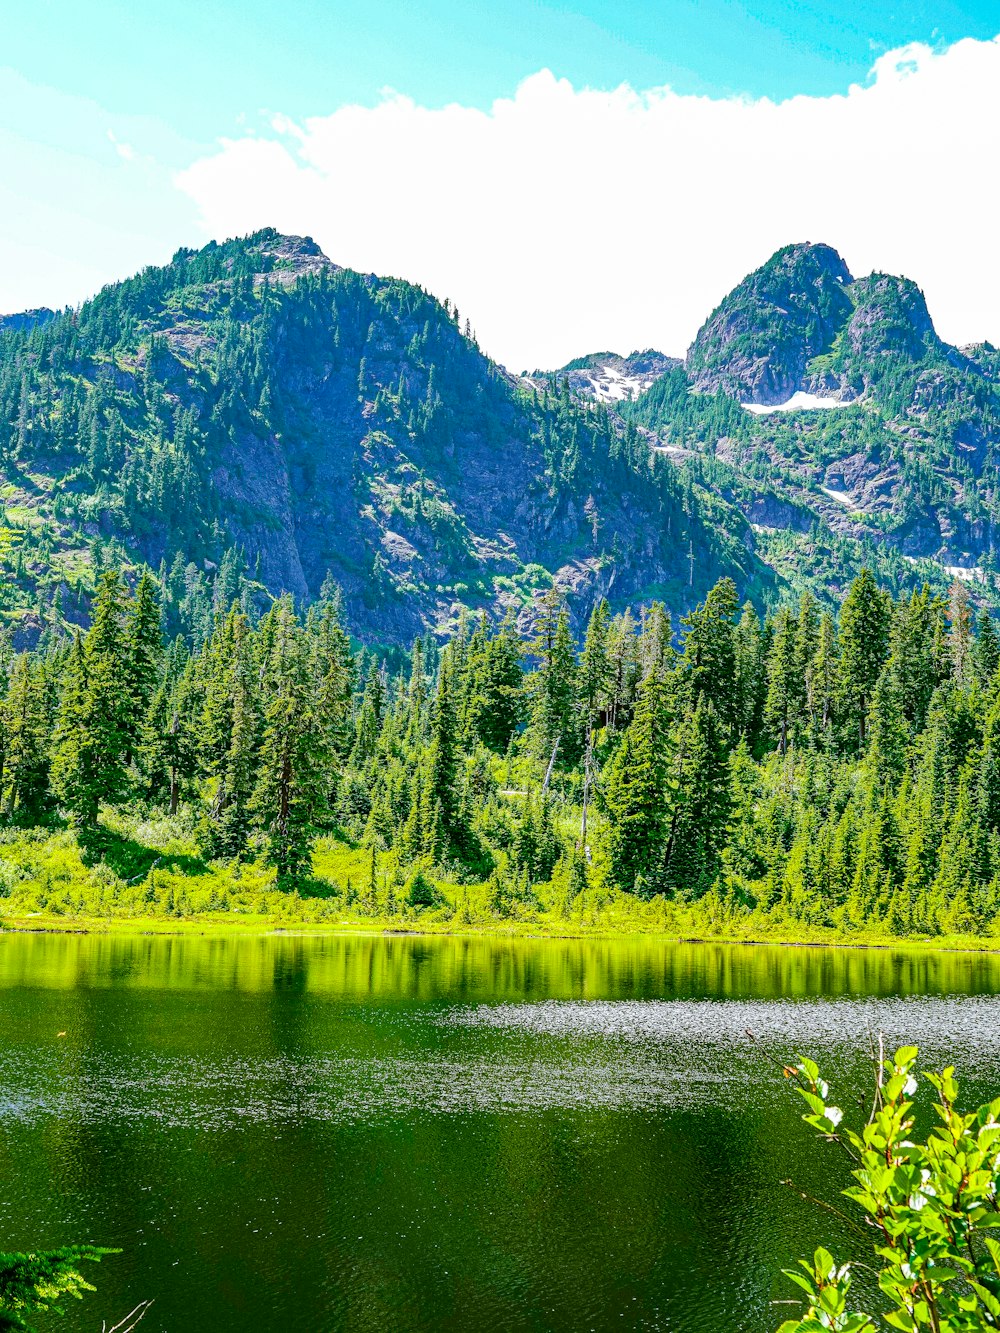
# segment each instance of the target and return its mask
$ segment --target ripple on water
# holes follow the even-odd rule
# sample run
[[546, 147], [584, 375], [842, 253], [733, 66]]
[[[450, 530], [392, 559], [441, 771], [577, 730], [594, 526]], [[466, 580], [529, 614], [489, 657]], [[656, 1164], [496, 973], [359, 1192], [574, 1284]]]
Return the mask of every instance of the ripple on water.
[[71, 1064], [57, 1051], [27, 1044], [0, 1052], [0, 1121], [31, 1122], [52, 1116], [84, 1123], [137, 1118], [171, 1127], [223, 1129], [250, 1122], [359, 1122], [417, 1114], [526, 1113], [560, 1109], [635, 1110], [704, 1105], [740, 1095], [740, 1088], [761, 1080], [761, 1061], [746, 1035], [748, 1029], [777, 1053], [863, 1051], [873, 1030], [885, 1031], [888, 1048], [904, 1041], [918, 1043], [927, 1061], [975, 1068], [979, 1078], [994, 1079], [1000, 1062], [1000, 997], [947, 996], [873, 1000], [775, 1001], [549, 1001], [537, 1003], [463, 1006], [402, 1016], [383, 1025], [377, 1049], [360, 1049], [356, 1034], [350, 1048], [294, 1057], [171, 1056], [91, 1050], [84, 1070]]

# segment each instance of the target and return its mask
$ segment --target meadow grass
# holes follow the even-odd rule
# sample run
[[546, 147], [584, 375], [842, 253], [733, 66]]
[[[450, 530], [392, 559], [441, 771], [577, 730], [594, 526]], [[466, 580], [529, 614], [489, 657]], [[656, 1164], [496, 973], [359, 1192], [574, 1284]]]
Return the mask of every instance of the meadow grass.
[[638, 899], [604, 887], [600, 865], [583, 892], [571, 893], [568, 869], [558, 866], [551, 882], [533, 886], [528, 895], [498, 902], [495, 882], [465, 882], [422, 867], [423, 894], [414, 893], [414, 868], [403, 866], [394, 852], [376, 852], [330, 835], [317, 840], [311, 878], [295, 893], [277, 890], [272, 870], [257, 857], [235, 862], [205, 860], [191, 818], [133, 809], [103, 811], [101, 854], [86, 856], [69, 828], [8, 828], [0, 831], [0, 930], [225, 934], [375, 932], [571, 937], [649, 936], [672, 940], [1000, 951], [1000, 936], [894, 936], [884, 927], [848, 931], [834, 924], [814, 924], [731, 907], [715, 893], [694, 902]]

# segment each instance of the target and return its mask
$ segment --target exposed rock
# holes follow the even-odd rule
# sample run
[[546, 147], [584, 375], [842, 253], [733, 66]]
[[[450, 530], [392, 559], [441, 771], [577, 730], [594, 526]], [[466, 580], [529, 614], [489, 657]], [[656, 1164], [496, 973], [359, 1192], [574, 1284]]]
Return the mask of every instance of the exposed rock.
[[853, 308], [847, 290], [853, 279], [843, 260], [831, 247], [819, 243], [788, 246], [748, 277], [727, 296], [702, 327], [688, 353], [686, 364], [693, 388], [700, 392], [722, 391], [749, 403], [776, 404], [786, 402], [796, 391], [806, 387], [808, 361], [828, 351]]
[[0, 315], [0, 333], [11, 331], [26, 332], [35, 327], [46, 324], [56, 317], [56, 312], [45, 307], [15, 313]]
[[636, 398], [647, 389], [670, 368], [682, 364], [679, 358], [670, 357], [652, 349], [633, 352], [627, 358], [611, 352], [594, 353], [577, 359], [554, 372], [536, 371], [521, 381], [528, 387], [540, 390], [547, 388], [553, 379], [557, 382], [566, 381], [572, 393], [601, 402], [613, 404]]

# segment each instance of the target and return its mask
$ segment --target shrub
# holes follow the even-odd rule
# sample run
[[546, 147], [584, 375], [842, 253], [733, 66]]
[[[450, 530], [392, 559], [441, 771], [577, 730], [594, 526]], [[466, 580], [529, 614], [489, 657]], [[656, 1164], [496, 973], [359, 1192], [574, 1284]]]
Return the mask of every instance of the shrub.
[[915, 1141], [911, 1098], [918, 1086], [915, 1070], [918, 1048], [910, 1046], [878, 1065], [873, 1111], [859, 1131], [845, 1125], [841, 1109], [828, 1102], [829, 1091], [814, 1062], [805, 1058], [785, 1070], [810, 1109], [802, 1118], [828, 1141], [844, 1146], [855, 1162], [854, 1185], [843, 1194], [864, 1211], [874, 1232], [879, 1287], [889, 1307], [879, 1315], [851, 1309], [851, 1264], [838, 1265], [827, 1249], [817, 1249], [811, 1261], [800, 1260], [802, 1271], [786, 1274], [806, 1292], [810, 1304], [802, 1319], [785, 1321], [777, 1333], [870, 1333], [887, 1328], [912, 1333], [925, 1329], [938, 1333], [976, 1333], [1000, 1326], [1000, 1241], [994, 1238], [1000, 1225], [1000, 1097], [967, 1114], [958, 1110], [959, 1087], [952, 1067], [923, 1074], [936, 1091], [936, 1123], [924, 1141]]

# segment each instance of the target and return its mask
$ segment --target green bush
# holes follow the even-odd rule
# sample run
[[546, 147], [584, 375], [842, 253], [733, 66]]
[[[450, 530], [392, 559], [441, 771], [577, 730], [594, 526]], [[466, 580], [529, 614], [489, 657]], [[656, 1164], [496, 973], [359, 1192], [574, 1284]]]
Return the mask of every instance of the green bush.
[[803, 1119], [828, 1141], [843, 1146], [855, 1162], [853, 1185], [842, 1193], [864, 1212], [875, 1237], [874, 1257], [886, 1309], [876, 1314], [852, 1309], [850, 1263], [838, 1265], [827, 1249], [817, 1249], [811, 1261], [800, 1260], [802, 1271], [787, 1274], [808, 1296], [808, 1309], [800, 1319], [785, 1321], [777, 1333], [866, 1333], [889, 1329], [913, 1333], [975, 1333], [1000, 1327], [1000, 1241], [994, 1238], [1000, 1225], [1000, 1097], [967, 1114], [958, 1110], [959, 1087], [952, 1067], [923, 1075], [935, 1089], [937, 1122], [924, 1141], [915, 1141], [912, 1095], [917, 1091], [917, 1047], [904, 1047], [878, 1066], [873, 1109], [868, 1121], [857, 1131], [846, 1125], [840, 1108], [828, 1102], [829, 1090], [813, 1060], [803, 1059], [785, 1070], [810, 1109]]

